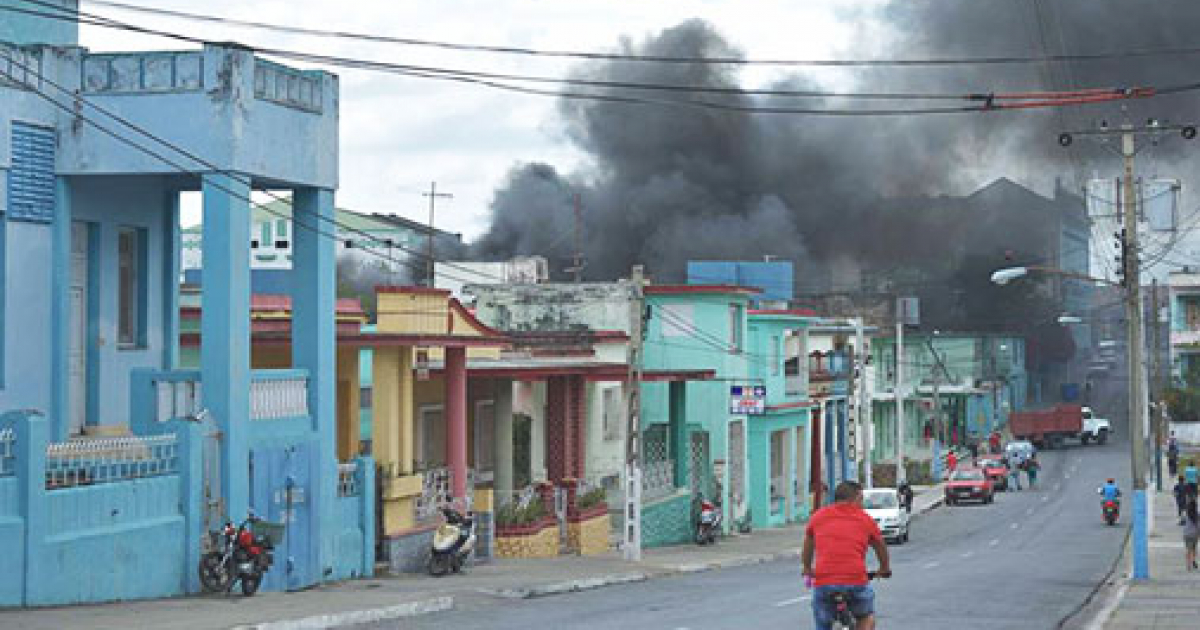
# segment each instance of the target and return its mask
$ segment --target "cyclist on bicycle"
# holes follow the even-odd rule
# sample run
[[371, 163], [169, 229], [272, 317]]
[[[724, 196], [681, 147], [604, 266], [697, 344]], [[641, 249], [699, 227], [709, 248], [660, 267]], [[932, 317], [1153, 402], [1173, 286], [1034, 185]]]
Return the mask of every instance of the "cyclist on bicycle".
[[[866, 552], [869, 545], [874, 550], [879, 564], [878, 576], [888, 578], [891, 574], [888, 550], [878, 526], [862, 507], [862, 486], [856, 482], [844, 481], [835, 488], [834, 503], [819, 510], [812, 516], [806, 530], [802, 553], [803, 575], [814, 577], [815, 589], [812, 602], [815, 623], [817, 630], [826, 630], [832, 627], [835, 612], [829, 595], [840, 591], [850, 595], [850, 608], [862, 630], [874, 630], [874, 593], [869, 585], [866, 567]], [[814, 553], [817, 561], [814, 570]]]

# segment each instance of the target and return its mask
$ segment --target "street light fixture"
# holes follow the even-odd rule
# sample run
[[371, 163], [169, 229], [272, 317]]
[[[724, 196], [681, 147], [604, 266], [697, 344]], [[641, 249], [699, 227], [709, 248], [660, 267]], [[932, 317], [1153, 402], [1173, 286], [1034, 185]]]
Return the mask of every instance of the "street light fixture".
[[1029, 271], [1028, 267], [1012, 267], [998, 270], [992, 273], [991, 277], [991, 281], [998, 285], [1003, 286], [1014, 280], [1028, 275]]

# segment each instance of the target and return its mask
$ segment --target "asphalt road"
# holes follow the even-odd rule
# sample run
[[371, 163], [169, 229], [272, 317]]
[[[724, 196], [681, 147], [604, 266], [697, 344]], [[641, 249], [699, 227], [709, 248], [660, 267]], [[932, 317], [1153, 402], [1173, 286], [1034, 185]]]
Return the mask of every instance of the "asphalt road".
[[[1120, 528], [1102, 524], [1096, 487], [1112, 475], [1128, 488], [1127, 446], [1123, 439], [1101, 446], [1076, 447], [1041, 453], [1043, 468], [1038, 489], [999, 494], [995, 504], [942, 507], [914, 522], [911, 543], [892, 547], [894, 578], [876, 584], [879, 618], [884, 627], [928, 630], [940, 628], [1051, 628], [1081, 605], [1110, 569], [1124, 540], [1128, 516], [1123, 514]], [[615, 629], [646, 628], [760, 629], [812, 627], [809, 593], [803, 588], [798, 565], [789, 561], [653, 580], [636, 584], [532, 600], [504, 600], [482, 596], [462, 601], [456, 610], [414, 619], [363, 626], [357, 629], [496, 629], [557, 628]]]

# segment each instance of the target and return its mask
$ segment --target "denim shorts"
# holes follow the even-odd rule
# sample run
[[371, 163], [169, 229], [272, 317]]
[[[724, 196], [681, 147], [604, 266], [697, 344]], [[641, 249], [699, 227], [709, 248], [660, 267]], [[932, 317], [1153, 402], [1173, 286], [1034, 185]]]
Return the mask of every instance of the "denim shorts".
[[816, 630], [827, 630], [831, 628], [836, 610], [829, 596], [834, 592], [843, 591], [850, 594], [850, 611], [857, 617], [863, 617], [874, 613], [874, 592], [870, 585], [843, 586], [830, 585], [816, 587], [813, 593], [812, 605]]

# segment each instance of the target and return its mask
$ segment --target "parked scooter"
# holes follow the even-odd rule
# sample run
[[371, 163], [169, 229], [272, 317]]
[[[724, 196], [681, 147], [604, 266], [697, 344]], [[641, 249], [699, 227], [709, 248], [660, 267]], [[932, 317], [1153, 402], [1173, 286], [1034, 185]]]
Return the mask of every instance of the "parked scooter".
[[699, 503], [696, 520], [694, 539], [697, 545], [713, 544], [716, 540], [716, 535], [720, 530], [722, 520], [721, 511], [718, 505], [705, 499], [698, 492], [697, 499]]
[[202, 556], [199, 565], [199, 577], [204, 591], [229, 593], [235, 582], [240, 582], [243, 595], [252, 596], [259, 588], [263, 578], [273, 563], [273, 549], [282, 541], [283, 525], [268, 523], [259, 518], [251, 511], [245, 520], [236, 527], [228, 521], [220, 531], [210, 532], [211, 550]]
[[476, 542], [476, 536], [473, 515], [469, 512], [464, 515], [448, 507], [442, 510], [445, 521], [435, 532], [427, 568], [431, 576], [440, 577], [452, 572], [457, 573], [461, 571]]

